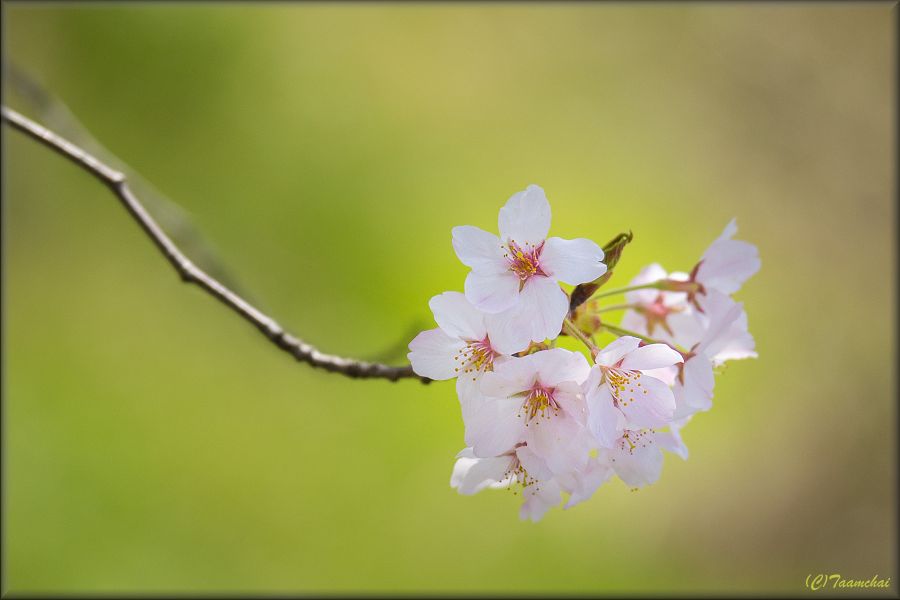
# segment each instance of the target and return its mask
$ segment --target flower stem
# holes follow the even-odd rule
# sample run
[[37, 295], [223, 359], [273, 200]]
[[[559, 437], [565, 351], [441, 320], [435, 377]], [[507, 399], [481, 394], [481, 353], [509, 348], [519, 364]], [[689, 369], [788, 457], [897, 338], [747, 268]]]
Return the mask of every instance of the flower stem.
[[631, 304], [617, 304], [598, 308], [593, 311], [596, 313], [600, 313], [613, 311], [620, 310], [625, 310], [635, 307]]
[[644, 289], [663, 289], [664, 280], [649, 283], [613, 289], [593, 295], [592, 299], [596, 299], [626, 293], [632, 291]]
[[654, 339], [636, 332], [613, 325], [602, 323], [602, 327], [611, 333], [620, 337], [623, 336], [630, 336], [638, 338], [649, 344], [665, 344], [678, 352], [684, 356], [690, 353], [683, 348], [675, 344], [661, 340]]
[[599, 349], [592, 340], [579, 329], [570, 319], [566, 318], [563, 323], [563, 330], [569, 335], [581, 341], [588, 348], [591, 353], [591, 357], [594, 359], [599, 352]]

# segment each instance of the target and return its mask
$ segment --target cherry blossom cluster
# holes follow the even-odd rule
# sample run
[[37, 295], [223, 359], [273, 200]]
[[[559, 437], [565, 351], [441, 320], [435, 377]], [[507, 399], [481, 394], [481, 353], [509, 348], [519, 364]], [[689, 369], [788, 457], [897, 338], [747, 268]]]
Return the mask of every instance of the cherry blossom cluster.
[[[658, 264], [647, 265], [624, 289], [603, 289], [630, 235], [602, 248], [591, 240], [548, 237], [552, 211], [542, 188], [535, 185], [513, 195], [499, 211], [499, 236], [469, 225], [452, 229], [452, 248], [469, 269], [463, 293], [451, 291], [433, 297], [429, 303], [438, 327], [423, 332], [410, 342], [409, 359], [416, 374], [438, 380], [455, 379], [465, 430], [466, 447], [458, 454], [450, 485], [462, 494], [473, 494], [487, 488], [507, 488], [523, 493], [520, 517], [536, 521], [566, 497], [566, 509], [588, 499], [604, 483], [616, 476], [632, 489], [656, 482], [663, 466], [663, 450], [688, 458], [680, 431], [696, 413], [711, 409], [715, 369], [726, 361], [756, 356], [743, 305], [730, 297], [761, 267], [756, 246], [733, 238], [738, 228], [732, 220], [689, 273], [668, 273]], [[596, 346], [595, 338], [611, 334], [616, 338], [603, 348]], [[560, 347], [574, 342], [585, 348], [585, 353]], [[603, 304], [608, 297], [624, 296], [625, 303]], [[618, 324], [609, 323], [609, 315], [624, 311]], [[575, 287], [568, 294], [560, 284]]]

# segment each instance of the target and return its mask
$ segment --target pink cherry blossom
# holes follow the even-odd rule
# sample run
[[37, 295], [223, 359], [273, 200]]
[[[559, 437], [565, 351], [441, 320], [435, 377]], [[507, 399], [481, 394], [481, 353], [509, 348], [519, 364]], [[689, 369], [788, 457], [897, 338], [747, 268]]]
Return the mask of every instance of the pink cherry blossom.
[[500, 237], [473, 226], [458, 226], [452, 230], [453, 247], [460, 260], [471, 269], [465, 281], [465, 295], [473, 305], [488, 313], [502, 313], [498, 328], [502, 329], [507, 337], [515, 340], [540, 341], [557, 337], [568, 310], [568, 298], [558, 282], [574, 285], [594, 280], [606, 272], [603, 250], [595, 243], [583, 238], [570, 240], [547, 236], [550, 228], [551, 210], [543, 190], [534, 184], [525, 190], [514, 194], [500, 210], [498, 222]]

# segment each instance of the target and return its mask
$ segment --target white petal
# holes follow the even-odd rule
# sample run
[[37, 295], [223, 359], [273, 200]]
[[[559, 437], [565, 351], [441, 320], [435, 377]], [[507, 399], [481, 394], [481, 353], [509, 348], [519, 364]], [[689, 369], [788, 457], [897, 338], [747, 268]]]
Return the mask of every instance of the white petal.
[[617, 451], [613, 452], [612, 466], [618, 476], [630, 487], [642, 487], [656, 482], [660, 476], [663, 463], [663, 454], [659, 447], [651, 442], [645, 445], [638, 444], [633, 451]]
[[522, 403], [521, 399], [489, 399], [471, 415], [465, 422], [465, 440], [467, 445], [473, 448], [475, 455], [479, 457], [491, 457], [500, 455], [513, 449], [516, 444], [523, 440], [524, 434], [524, 420], [519, 415]]
[[542, 481], [538, 486], [529, 486], [523, 493], [525, 500], [520, 509], [520, 518], [523, 520], [539, 521], [549, 509], [559, 504], [561, 500], [561, 489], [555, 481], [551, 480], [546, 482]]
[[457, 338], [449, 336], [438, 328], [420, 332], [409, 344], [410, 351], [407, 356], [415, 373], [421, 376], [437, 380], [443, 380], [455, 377], [458, 362], [453, 359], [464, 348], [465, 343]]
[[621, 365], [622, 369], [634, 371], [640, 370], [661, 368], [671, 366], [684, 361], [681, 354], [667, 345], [658, 343], [641, 346], [628, 353], [624, 358]]
[[695, 278], [708, 289], [715, 289], [726, 294], [732, 294], [739, 290], [743, 283], [759, 270], [761, 264], [756, 246], [748, 242], [730, 239], [737, 231], [736, 223], [733, 219], [726, 227], [723, 233], [704, 253]]
[[503, 480], [512, 460], [512, 456], [500, 456], [489, 458], [476, 458], [462, 457], [458, 459], [454, 466], [450, 483], [451, 487], [457, 489], [460, 494], [469, 495], [474, 494], [490, 486]]
[[500, 236], [505, 241], [515, 241], [520, 247], [528, 243], [536, 245], [545, 240], [549, 231], [551, 219], [551, 208], [541, 187], [534, 185], [529, 185], [524, 191], [515, 193], [500, 210], [498, 220]]
[[712, 406], [714, 383], [714, 377], [712, 363], [705, 355], [699, 354], [686, 361], [683, 368], [683, 383], [677, 382], [673, 389], [676, 403], [675, 419], [679, 419], [700, 411], [709, 410]]
[[506, 250], [498, 237], [477, 227], [471, 226], [457, 226], [452, 229], [452, 245], [460, 261], [474, 270], [485, 274], [498, 273], [508, 270], [508, 263], [504, 257]]
[[570, 493], [570, 497], [564, 507], [568, 509], [590, 498], [598, 488], [612, 476], [613, 472], [608, 462], [592, 458], [583, 470], [575, 471], [560, 479], [564, 489]]
[[480, 384], [485, 374], [465, 374], [456, 378], [456, 389], [464, 421], [470, 416], [488, 400], [481, 391]]
[[435, 320], [441, 329], [449, 335], [466, 340], [481, 340], [485, 338], [486, 332], [484, 321], [484, 314], [467, 301], [463, 293], [450, 291], [433, 297], [429, 302]]
[[533, 359], [537, 369], [539, 381], [546, 387], [556, 386], [563, 382], [573, 382], [580, 384], [586, 380], [590, 372], [591, 367], [584, 355], [578, 352], [574, 352], [560, 348], [553, 348], [530, 355]]
[[665, 383], [652, 377], [644, 376], [637, 380], [642, 386], [632, 385], [621, 392], [621, 401], [620, 408], [629, 424], [635, 428], [646, 428], [663, 427], [673, 420], [676, 407], [673, 392]]
[[613, 405], [612, 397], [606, 385], [603, 384], [586, 394], [587, 414], [588, 412], [587, 426], [599, 445], [606, 448], [613, 448], [620, 436], [625, 423], [622, 413]]
[[596, 364], [609, 367], [613, 366], [626, 355], [638, 348], [641, 340], [632, 336], [622, 336], [613, 341], [600, 351], [596, 358]]
[[586, 430], [573, 419], [564, 413], [560, 413], [545, 420], [534, 419], [529, 423], [527, 440], [528, 446], [537, 454], [542, 457], [550, 470], [555, 474], [565, 473], [574, 469], [580, 469], [586, 466], [592, 442]]
[[569, 305], [569, 300], [566, 294], [552, 278], [533, 276], [527, 281], [520, 295], [518, 317], [525, 327], [529, 327], [531, 340], [538, 342], [548, 339], [555, 339], [560, 333], [563, 321], [568, 313]]
[[603, 275], [607, 269], [606, 265], [602, 262], [604, 258], [603, 250], [593, 241], [583, 238], [568, 240], [557, 237], [552, 237], [546, 240], [540, 256], [540, 264], [543, 271], [556, 279], [570, 285], [576, 285], [594, 280]]
[[489, 313], [499, 313], [512, 307], [519, 302], [519, 278], [513, 273], [508, 271], [495, 274], [482, 274], [473, 270], [467, 276], [464, 287], [467, 300], [479, 310]]
[[[647, 284], [666, 279], [668, 275], [665, 269], [657, 263], [652, 263], [642, 268], [639, 272], [629, 283], [629, 287]], [[642, 289], [625, 293], [626, 302], [630, 304], [650, 304], [656, 299], [660, 291], [653, 289]]]
[[701, 340], [696, 349], [697, 352], [703, 352], [712, 357], [722, 348], [732, 341], [735, 326], [741, 318], [743, 311], [743, 304], [736, 302], [728, 296], [715, 290], [710, 290], [700, 302], [704, 310], [705, 330]]
[[485, 324], [492, 349], [501, 354], [510, 355], [524, 350], [531, 344], [531, 328], [525, 324], [525, 318], [522, 314], [522, 309], [517, 309], [518, 305], [499, 313], [485, 315]]
[[532, 388], [537, 376], [537, 369], [533, 358], [537, 354], [532, 354], [521, 358], [513, 357], [499, 365], [495, 365], [494, 371], [486, 373], [481, 380], [480, 391], [484, 396], [496, 398], [503, 398], [512, 396]]
[[688, 457], [688, 450], [682, 439], [680, 433], [680, 429], [673, 425], [669, 431], [659, 432], [654, 433], [654, 441], [661, 448], [677, 455], [685, 461]]
[[[620, 324], [619, 324], [621, 328], [644, 335], [648, 335], [647, 326], [647, 321], [646, 317], [634, 310], [628, 308], [623, 315]], [[637, 303], [637, 301], [630, 300], [629, 303]], [[656, 332], [660, 332], [658, 328]]]

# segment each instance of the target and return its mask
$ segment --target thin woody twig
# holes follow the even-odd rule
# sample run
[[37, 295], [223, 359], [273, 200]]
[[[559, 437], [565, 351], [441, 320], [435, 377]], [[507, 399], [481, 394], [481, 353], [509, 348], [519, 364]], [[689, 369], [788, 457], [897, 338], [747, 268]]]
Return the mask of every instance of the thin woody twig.
[[2, 106], [2, 119], [14, 128], [66, 158], [93, 176], [110, 189], [185, 282], [195, 284], [255, 326], [265, 337], [279, 348], [311, 366], [355, 378], [378, 378], [393, 381], [404, 378], [414, 378], [428, 384], [430, 379], [416, 375], [410, 366], [392, 366], [322, 353], [311, 345], [287, 333], [277, 322], [191, 262], [157, 224], [128, 186], [124, 174], [110, 167], [76, 145], [8, 107]]

